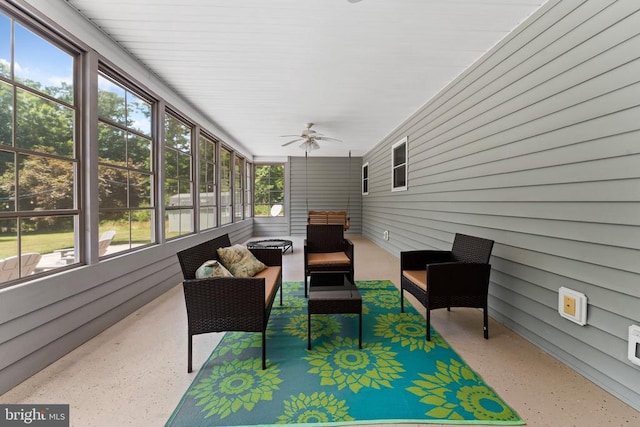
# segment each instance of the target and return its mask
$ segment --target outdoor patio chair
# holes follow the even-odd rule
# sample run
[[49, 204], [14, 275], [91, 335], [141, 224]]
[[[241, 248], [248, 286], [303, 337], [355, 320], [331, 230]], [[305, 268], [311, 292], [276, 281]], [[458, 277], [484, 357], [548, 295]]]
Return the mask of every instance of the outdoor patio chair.
[[[0, 260], [0, 282], [3, 282], [19, 278], [21, 272], [22, 278], [33, 273], [41, 258], [41, 254], [37, 253], [24, 253], [20, 258], [17, 256], [13, 256]], [[20, 259], [20, 270], [18, 267], [18, 259]]]
[[[100, 237], [98, 243], [98, 253], [100, 257], [105, 255], [112, 241], [116, 234], [116, 230], [106, 230]], [[60, 249], [53, 251], [60, 254], [60, 262], [63, 264], [71, 264], [76, 261], [75, 250], [74, 248], [67, 248], [63, 249]]]
[[401, 312], [404, 312], [404, 292], [408, 291], [426, 308], [426, 339], [430, 341], [430, 310], [445, 307], [450, 311], [450, 307], [474, 307], [483, 309], [484, 333], [484, 338], [488, 340], [488, 321], [487, 304], [489, 280], [491, 267], [489, 260], [494, 242], [495, 241], [461, 234], [456, 234], [451, 251], [431, 250], [418, 250], [401, 252], [400, 260], [401, 264]]
[[304, 278], [305, 298], [308, 294], [308, 277], [313, 272], [343, 272], [349, 275], [352, 283], [354, 280], [354, 248], [353, 243], [349, 240], [344, 238], [344, 231], [342, 225], [315, 225], [309, 224], [307, 227], [307, 236], [304, 242]]

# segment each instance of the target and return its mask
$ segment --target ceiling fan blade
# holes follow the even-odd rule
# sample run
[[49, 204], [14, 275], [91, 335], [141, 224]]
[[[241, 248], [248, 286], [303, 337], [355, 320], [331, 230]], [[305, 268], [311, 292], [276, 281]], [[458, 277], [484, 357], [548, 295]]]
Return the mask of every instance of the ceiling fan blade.
[[314, 139], [319, 140], [326, 140], [330, 141], [343, 142], [343, 141], [338, 139], [329, 137], [322, 136], [318, 136]]
[[293, 143], [304, 140], [303, 138], [297, 138], [299, 139], [295, 139], [281, 145], [284, 146], [282, 147], [287, 146]]
[[307, 123], [305, 129], [303, 129], [300, 135], [281, 135], [281, 137], [292, 137], [296, 138], [281, 145], [284, 146], [282, 147], [301, 141], [300, 147], [308, 151], [319, 149], [321, 147], [318, 143], [319, 140], [335, 141], [342, 142], [342, 141], [337, 139], [323, 136], [323, 134], [319, 133], [314, 129], [310, 128], [315, 124], [311, 123]]

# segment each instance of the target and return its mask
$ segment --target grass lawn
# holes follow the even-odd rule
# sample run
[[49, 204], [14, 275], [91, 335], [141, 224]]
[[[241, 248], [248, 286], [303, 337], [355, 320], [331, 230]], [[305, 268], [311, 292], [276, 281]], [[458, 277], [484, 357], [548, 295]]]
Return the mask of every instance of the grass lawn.
[[[60, 249], [73, 247], [73, 232], [51, 232], [47, 233], [24, 233], [22, 236], [22, 254], [27, 253], [34, 252], [43, 254], [52, 252], [56, 249]], [[9, 235], [0, 235], [0, 258], [4, 258], [17, 255], [17, 243], [15, 234]]]
[[[73, 231], [66, 231], [62, 232], [44, 232], [22, 233], [22, 254], [33, 252], [42, 254], [51, 253], [57, 249], [72, 248], [74, 245], [74, 236]], [[114, 223], [104, 223], [100, 225], [100, 230], [108, 230], [112, 229], [116, 230], [116, 235], [111, 244], [128, 244], [129, 231], [128, 224]], [[0, 235], [0, 258], [5, 258], [11, 256], [15, 256], [17, 252], [16, 234], [7, 234], [5, 235]], [[134, 223], [135, 228], [131, 229], [132, 237], [132, 243], [140, 243], [142, 244], [150, 242], [151, 226], [149, 222], [144, 223]]]

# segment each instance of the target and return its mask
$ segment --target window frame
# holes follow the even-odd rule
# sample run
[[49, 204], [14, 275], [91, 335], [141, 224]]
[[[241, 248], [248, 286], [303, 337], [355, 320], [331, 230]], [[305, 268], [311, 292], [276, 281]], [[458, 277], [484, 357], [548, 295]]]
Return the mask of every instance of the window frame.
[[[10, 201], [5, 212], [0, 212], [0, 219], [6, 219], [13, 239], [7, 251], [23, 255], [30, 247], [21, 244], [21, 227], [28, 226], [28, 231], [36, 230], [24, 220], [33, 217], [61, 218], [59, 230], [66, 235], [56, 243], [64, 244], [64, 252], [74, 252], [66, 263], [44, 269], [40, 268], [38, 273], [0, 283], [1, 288], [86, 265], [93, 265], [117, 255], [128, 255], [131, 251], [200, 233], [199, 174], [198, 138], [201, 133], [210, 138], [212, 134], [198, 124], [192, 113], [184, 114], [172, 106], [165, 96], [158, 93], [74, 36], [64, 33], [58, 25], [40, 20], [9, 4], [0, 6], [0, 13], [12, 34], [23, 34], [17, 42], [12, 37], [5, 47], [10, 68], [3, 70], [0, 82], [7, 93], [5, 104], [12, 107], [7, 123], [16, 124], [17, 92], [27, 100], [32, 93], [38, 96], [35, 100], [61, 107], [69, 107], [61, 116], [66, 124], [59, 146], [54, 144], [58, 139], [49, 138], [43, 145], [58, 147], [54, 154], [46, 146], [42, 152], [34, 144], [16, 142], [15, 127], [5, 126], [2, 150], [5, 156], [4, 163], [18, 170], [7, 176], [7, 193], [22, 197], [32, 185], [19, 182], [22, 172], [19, 167], [29, 168], [24, 159], [37, 156], [56, 161], [65, 160], [64, 171], [70, 170], [69, 176], [47, 169], [48, 176], [65, 177], [68, 188], [58, 202], [50, 206], [34, 197], [39, 189], [27, 194], [41, 210], [33, 210], [25, 204], [20, 212]], [[234, 180], [241, 185], [240, 190], [242, 219], [252, 218], [254, 209], [254, 164], [221, 139], [212, 137], [216, 143], [215, 164], [215, 202], [216, 228], [221, 226], [221, 207], [220, 150], [229, 152], [229, 224], [235, 221], [233, 196]], [[14, 73], [14, 62], [29, 57], [12, 54], [20, 51], [21, 41], [28, 41], [23, 29], [42, 39], [42, 50], [56, 49], [70, 56], [61, 68], [46, 63], [44, 79], [38, 80], [27, 74]], [[127, 249], [98, 257], [98, 240], [103, 229], [101, 219], [113, 219], [103, 214], [112, 209], [129, 212], [122, 217], [129, 229]], [[172, 163], [171, 147], [187, 150], [187, 130], [168, 128], [165, 121], [169, 115], [189, 128], [189, 160], [175, 156], [176, 171], [170, 169], [172, 176], [167, 176], [167, 162]], [[182, 228], [178, 235], [168, 231], [167, 213], [179, 209], [183, 211]], [[100, 180], [113, 172], [114, 199], [100, 196]], [[63, 70], [69, 85], [48, 84], [47, 75], [56, 74], [55, 70]], [[114, 94], [113, 104], [101, 104], [96, 85]], [[188, 187], [190, 195], [173, 207], [169, 206], [169, 195], [186, 193]], [[132, 234], [133, 224], [144, 221], [145, 235], [141, 238]], [[238, 178], [233, 178], [234, 158], [243, 159]], [[147, 234], [147, 215], [137, 216], [140, 209], [151, 212], [150, 229]], [[119, 87], [97, 85], [103, 77]], [[100, 166], [113, 167], [102, 175], [99, 171]], [[55, 247], [51, 247], [40, 250], [48, 255]], [[173, 135], [172, 144], [166, 137], [167, 131]], [[51, 123], [49, 133], [57, 129], [57, 125]], [[176, 184], [166, 192], [173, 178]], [[187, 162], [189, 166], [188, 186], [186, 175]], [[190, 218], [189, 225], [185, 226], [187, 213]], [[286, 195], [282, 189], [283, 205]], [[22, 106], [28, 112], [26, 101]], [[126, 149], [133, 159], [129, 161]], [[103, 127], [104, 124], [121, 126]], [[133, 109], [122, 112], [127, 106]], [[20, 31], [13, 30], [19, 24]], [[38, 63], [37, 59], [26, 61]]]
[[[254, 164], [253, 181], [254, 181], [253, 214], [254, 218], [281, 218], [286, 216], [286, 202], [285, 198], [286, 192], [286, 167], [284, 162], [276, 162], [272, 163], [271, 162], [267, 163], [258, 163]], [[257, 174], [256, 175], [255, 169], [259, 167], [272, 167], [277, 166], [282, 168], [283, 182], [283, 187], [281, 191], [281, 203], [277, 203], [282, 205], [282, 209], [280, 214], [274, 217], [270, 213], [272, 208], [276, 203], [273, 203], [271, 197], [269, 197], [269, 214], [265, 215], [256, 215], [256, 207], [260, 206], [264, 206], [264, 204], [258, 204], [256, 199], [255, 192], [257, 188], [255, 183]], [[270, 191], [269, 194], [271, 195], [274, 191]], [[271, 179], [271, 172], [269, 176]]]
[[244, 191], [245, 171], [244, 167], [245, 159], [234, 152], [233, 160], [233, 189], [232, 193], [233, 203], [233, 222], [238, 222], [244, 220]]
[[[58, 35], [52, 30], [18, 11], [14, 12], [8, 8], [0, 7], [0, 17], [7, 19], [11, 36], [9, 40], [9, 73], [0, 80], [0, 85], [4, 85], [11, 95], [10, 124], [10, 145], [0, 145], [1, 151], [13, 157], [13, 161], [6, 163], [12, 165], [13, 172], [12, 187], [8, 193], [13, 193], [13, 208], [0, 211], [0, 221], [14, 224], [15, 234], [10, 232], [15, 239], [11, 256], [21, 257], [37, 251], [39, 256], [54, 253], [43, 249], [30, 249], [33, 244], [40, 248], [41, 239], [34, 238], [30, 244], [25, 241], [28, 233], [27, 221], [40, 218], [46, 221], [56, 220], [69, 221], [69, 230], [73, 231], [67, 242], [73, 255], [68, 264], [42, 268], [39, 264], [24, 268], [30, 270], [27, 274], [23, 274], [23, 262], [17, 262], [17, 277], [9, 277], [0, 282], [0, 289], [11, 286], [36, 277], [57, 272], [78, 265], [81, 251], [84, 246], [83, 234], [85, 219], [85, 203], [81, 190], [85, 184], [82, 142], [84, 133], [84, 102], [86, 95], [83, 89], [86, 77], [85, 72], [81, 65], [83, 61], [83, 52], [71, 41]], [[15, 74], [15, 65], [18, 61], [15, 35], [17, 25], [47, 45], [69, 56], [71, 76], [70, 101], [47, 91], [43, 81], [33, 81], [41, 86], [35, 87]], [[47, 150], [39, 150], [33, 147], [20, 146], [18, 129], [19, 103], [19, 94], [69, 110], [70, 126], [69, 133], [71, 140], [71, 153], [52, 153]], [[52, 174], [64, 164], [69, 167], [71, 182], [67, 193], [71, 199], [68, 206], [58, 207], [54, 204], [52, 208], [42, 209], [38, 207], [27, 209], [21, 208], [20, 198], [26, 195], [30, 197], [39, 194], [21, 190], [26, 186], [21, 181], [21, 175], [27, 170], [21, 168], [21, 161], [43, 160], [43, 170], [50, 170]], [[59, 74], [59, 70], [47, 70], [47, 77]], [[52, 175], [52, 179], [61, 178], [60, 174]], [[52, 181], [46, 181], [45, 185], [53, 185]]]
[[[211, 136], [205, 132], [200, 131], [198, 138], [198, 191], [197, 191], [199, 200], [198, 213], [200, 219], [199, 226], [199, 231], [214, 229], [219, 227], [219, 217], [218, 194], [219, 183], [218, 180], [218, 150], [221, 142], [216, 138]], [[209, 209], [214, 208], [214, 224], [203, 228], [202, 213], [202, 207]], [[203, 159], [201, 146], [203, 139], [213, 145], [213, 156], [212, 163], [207, 162], [210, 159]], [[203, 182], [202, 177], [203, 177], [202, 170], [203, 165], [213, 167], [213, 182]], [[214, 204], [208, 204], [206, 195], [203, 199], [202, 185], [212, 185], [212, 191], [207, 191], [203, 194], [213, 193], [212, 200]]]
[[[126, 123], [122, 125], [99, 115], [99, 107], [95, 109], [98, 126], [102, 123], [121, 130], [126, 133], [139, 137], [148, 139], [150, 143], [150, 165], [149, 172], [127, 166], [117, 168], [126, 171], [129, 176], [132, 172], [149, 176], [150, 186], [150, 207], [133, 207], [128, 203], [125, 208], [97, 207], [99, 218], [102, 213], [109, 213], [128, 212], [129, 222], [128, 248], [108, 255], [101, 256], [99, 260], [127, 252], [144, 248], [158, 243], [158, 239], [156, 227], [158, 212], [159, 197], [157, 189], [158, 176], [157, 159], [159, 151], [156, 125], [158, 104], [156, 100], [143, 89], [134, 85], [131, 79], [116, 72], [109, 66], [100, 61], [98, 67], [97, 79], [99, 83], [100, 75], [125, 91], [146, 102], [150, 105], [150, 124], [149, 135], [129, 127]], [[134, 247], [132, 234], [133, 214], [137, 211], [150, 211], [150, 241]], [[102, 166], [113, 168], [109, 161], [100, 161], [100, 153], [98, 148], [98, 175]], [[99, 92], [96, 98], [96, 103], [99, 103]], [[100, 146], [99, 135], [96, 145]], [[128, 154], [128, 139], [126, 151]], [[122, 236], [115, 235], [121, 240]], [[130, 199], [130, 193], [127, 198]], [[98, 236], [102, 235], [101, 231]]]
[[[194, 149], [195, 127], [189, 120], [172, 109], [167, 107], [162, 114], [162, 125], [164, 129], [162, 143], [163, 147], [162, 152], [164, 157], [161, 159], [163, 171], [163, 189], [162, 193], [163, 197], [164, 213], [162, 224], [166, 241], [175, 239], [196, 233], [195, 220], [195, 193], [194, 164]], [[173, 118], [189, 130], [189, 149], [188, 153], [168, 144], [166, 130], [168, 117]], [[178, 205], [171, 205], [169, 202], [171, 196], [167, 198], [167, 186], [170, 179], [176, 180], [178, 184]], [[181, 154], [189, 157], [189, 179], [186, 181], [180, 178], [179, 166]], [[177, 161], [176, 166], [176, 175], [170, 178], [167, 173], [167, 152], [175, 152]], [[171, 228], [169, 213], [179, 211], [179, 230], [177, 235], [168, 237], [170, 226]], [[189, 204], [182, 204], [180, 185], [185, 182], [189, 182]], [[189, 228], [184, 231], [182, 229], [183, 211], [189, 211]]]
[[369, 193], [369, 162], [367, 162], [362, 165], [362, 173], [361, 177], [362, 179], [362, 183], [361, 187], [362, 195], [368, 195]]
[[[392, 145], [391, 150], [391, 192], [402, 191], [406, 191], [408, 187], [408, 136], [406, 136], [401, 139]], [[395, 156], [397, 148], [403, 145], [404, 143], [404, 162], [396, 164], [396, 160]], [[396, 170], [401, 168], [404, 167], [404, 185], [396, 185]]]
[[[232, 180], [233, 176], [233, 163], [234, 151], [223, 144], [220, 145], [219, 152], [219, 164], [218, 169], [219, 177], [218, 181], [219, 185], [218, 191], [220, 196], [219, 217], [219, 226], [222, 226], [232, 224], [234, 219], [233, 206], [233, 184]], [[225, 167], [223, 163], [223, 153], [228, 153], [229, 155], [228, 175], [226, 178], [228, 182], [229, 189], [228, 200], [226, 204], [223, 195], [223, 183], [225, 182], [225, 178], [223, 175]], [[228, 209], [229, 215], [229, 219], [226, 223], [222, 220], [224, 219], [223, 212], [224, 209]]]
[[245, 166], [244, 171], [245, 175], [244, 202], [244, 215], [245, 219], [254, 217], [253, 216], [253, 164], [245, 159]]

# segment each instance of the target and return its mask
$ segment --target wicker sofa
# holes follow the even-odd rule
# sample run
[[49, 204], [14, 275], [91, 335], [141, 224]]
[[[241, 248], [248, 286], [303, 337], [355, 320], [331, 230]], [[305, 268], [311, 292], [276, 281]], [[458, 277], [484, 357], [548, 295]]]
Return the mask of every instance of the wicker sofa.
[[[233, 331], [262, 332], [262, 366], [266, 370], [266, 328], [273, 303], [282, 283], [282, 252], [278, 249], [250, 249], [254, 256], [269, 267], [251, 278], [227, 277], [197, 279], [195, 275], [198, 268], [206, 261], [218, 259], [217, 248], [231, 246], [229, 238], [226, 234], [216, 238], [181, 251], [177, 253], [184, 277], [183, 285], [188, 319], [188, 372], [192, 372], [192, 339], [193, 335], [215, 332]], [[280, 305], [282, 305], [282, 292], [280, 292]]]

